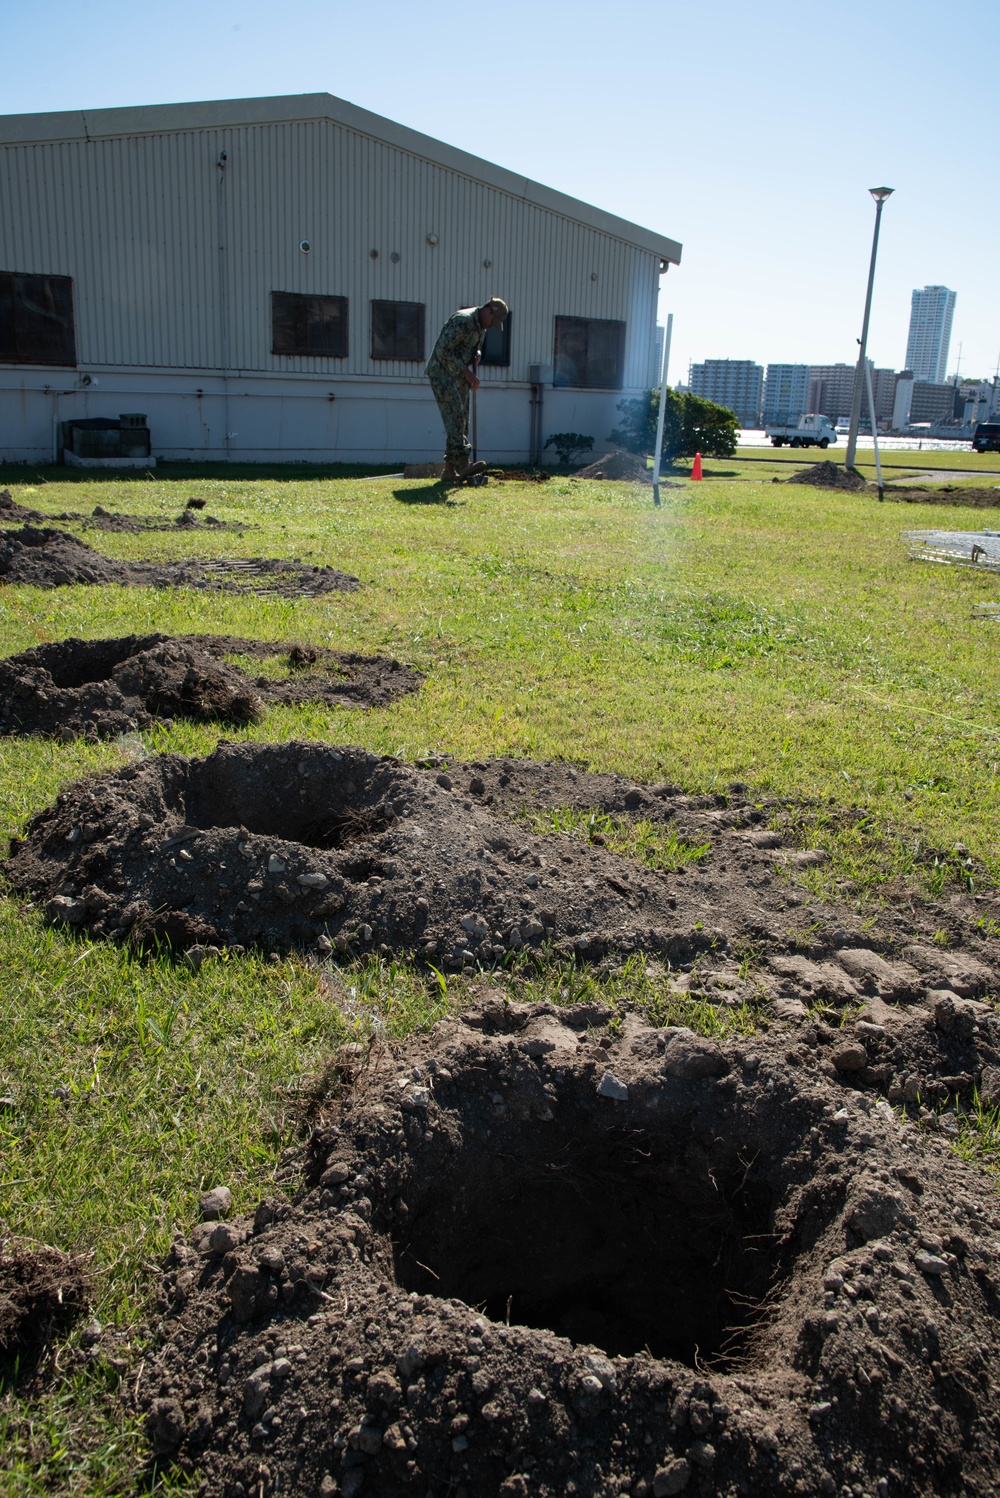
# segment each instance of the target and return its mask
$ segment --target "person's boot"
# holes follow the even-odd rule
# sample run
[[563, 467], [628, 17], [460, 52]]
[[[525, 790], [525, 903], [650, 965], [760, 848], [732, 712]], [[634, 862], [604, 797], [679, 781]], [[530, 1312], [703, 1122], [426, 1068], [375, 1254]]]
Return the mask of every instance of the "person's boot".
[[458, 480], [464, 481], [473, 476], [485, 473], [487, 465], [484, 461], [479, 461], [473, 462], [467, 458], [458, 466]]
[[456, 483], [460, 481], [460, 475], [458, 469], [454, 463], [446, 460], [440, 481], [447, 484]]

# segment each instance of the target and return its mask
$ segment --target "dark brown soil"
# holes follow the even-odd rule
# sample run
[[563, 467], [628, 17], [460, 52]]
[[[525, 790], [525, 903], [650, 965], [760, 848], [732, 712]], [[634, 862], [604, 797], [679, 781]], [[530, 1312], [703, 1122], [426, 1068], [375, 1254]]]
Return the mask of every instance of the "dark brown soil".
[[243, 560], [188, 560], [160, 562], [130, 562], [106, 557], [73, 536], [55, 529], [28, 527], [0, 534], [0, 581], [51, 587], [76, 583], [158, 587], [185, 587], [298, 597], [358, 589], [360, 580], [328, 566], [313, 566], [294, 560], [256, 558]]
[[497, 481], [510, 481], [526, 483], [539, 483], [548, 481], [551, 475], [546, 471], [537, 471], [491, 468], [487, 470], [490, 479]]
[[[305, 1161], [307, 1186], [292, 1204], [267, 1198], [251, 1219], [205, 1224], [176, 1244], [163, 1282], [161, 1348], [141, 1369], [137, 1389], [155, 1452], [199, 1467], [213, 1496], [424, 1494], [665, 1498], [667, 1494], [994, 1495], [1000, 1439], [1000, 1205], [983, 1178], [879, 1099], [864, 1074], [840, 1072], [830, 1059], [846, 1041], [877, 1049], [871, 1026], [715, 1043], [591, 1005], [559, 1010], [491, 1001], [398, 1050], [373, 1050], [313, 1135]], [[960, 1057], [968, 1065], [1000, 1043], [995, 1013], [958, 1001], [968, 1032]], [[943, 1065], [955, 1065], [952, 1037], [930, 1021]], [[898, 1030], [927, 1029], [927, 1010], [918, 999], [919, 1016]]]
[[615, 449], [603, 457], [575, 471], [574, 477], [586, 479], [602, 479], [652, 483], [652, 472], [648, 467], [644, 458], [623, 449]]
[[986, 488], [963, 488], [957, 485], [945, 485], [934, 489], [903, 489], [894, 487], [885, 489], [886, 498], [903, 503], [912, 504], [946, 505], [955, 507], [990, 508], [995, 509], [1000, 508], [1000, 487]]
[[[567, 957], [608, 964], [639, 951], [697, 973], [681, 983], [708, 984], [732, 1004], [755, 993], [740, 955], [756, 949], [791, 966], [790, 990], [855, 998], [866, 989], [830, 967], [831, 953], [843, 948], [920, 949], [910, 981], [954, 987], [949, 974], [961, 966], [969, 992], [982, 988], [1000, 952], [972, 923], [984, 907], [965, 895], [951, 910], [937, 903], [887, 905], [877, 939], [867, 933], [857, 909], [815, 900], [804, 915], [789, 876], [824, 859], [823, 853], [786, 846], [780, 834], [759, 828], [764, 816], [740, 788], [723, 797], [686, 797], [671, 785], [641, 786], [620, 778], [520, 760], [415, 767], [361, 749], [313, 743], [233, 744], [224, 741], [205, 759], [160, 755], [69, 787], [15, 840], [3, 870], [16, 889], [44, 903], [50, 918], [121, 940], [145, 940], [172, 916], [174, 945], [253, 945], [269, 951], [417, 952], [447, 970], [491, 964], [518, 949], [552, 948]], [[675, 873], [663, 874], [581, 838], [532, 833], [512, 818], [528, 807], [594, 808], [657, 823], [705, 856]], [[942, 930], [954, 944], [947, 950], [931, 941]]]
[[198, 513], [199, 506], [192, 507], [189, 503], [174, 520], [165, 520], [154, 517], [107, 511], [100, 506], [95, 507], [90, 516], [77, 516], [69, 513], [56, 517], [63, 520], [81, 519], [85, 527], [110, 532], [137, 534], [152, 531], [166, 532], [178, 530], [204, 530], [243, 534], [249, 527], [239, 522], [229, 522], [221, 521], [212, 516]]
[[869, 487], [863, 476], [855, 469], [848, 470], [843, 465], [823, 460], [789, 477], [788, 482], [853, 491], [865, 490]]
[[0, 1362], [29, 1359], [37, 1353], [51, 1337], [66, 1329], [87, 1306], [88, 1284], [79, 1262], [53, 1248], [10, 1247], [0, 1254]]
[[[41, 645], [0, 662], [0, 735], [53, 735], [67, 741], [82, 735], [109, 737], [150, 727], [155, 722], [180, 717], [240, 724], [256, 721], [273, 702], [379, 707], [420, 686], [422, 674], [391, 659], [336, 652], [304, 644], [268, 643], [227, 636], [171, 636], [157, 634], [88, 641], [77, 639]], [[223, 658], [235, 655], [262, 660], [284, 657], [293, 672], [285, 681], [251, 675]]]
[[15, 501], [9, 489], [0, 490], [0, 525], [40, 521], [44, 518], [39, 512], [23, 507]]

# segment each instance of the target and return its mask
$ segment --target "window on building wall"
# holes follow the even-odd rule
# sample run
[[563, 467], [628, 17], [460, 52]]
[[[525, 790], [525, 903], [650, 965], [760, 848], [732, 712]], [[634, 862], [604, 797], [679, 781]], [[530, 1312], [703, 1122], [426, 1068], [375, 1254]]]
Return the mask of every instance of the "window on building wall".
[[72, 279], [68, 277], [36, 275], [0, 272], [0, 362], [6, 363], [75, 366], [77, 362], [75, 344]]
[[408, 302], [373, 300], [371, 304], [371, 358], [379, 359], [423, 360], [425, 345], [425, 304]]
[[623, 384], [626, 323], [620, 321], [556, 316], [555, 321], [554, 362], [553, 384], [564, 386], [621, 389]]
[[348, 351], [348, 299], [341, 296], [272, 292], [272, 352], [277, 355], [292, 355], [337, 358], [347, 357]]
[[495, 326], [486, 331], [481, 352], [481, 364], [485, 366], [509, 366], [511, 361], [511, 328], [512, 316], [509, 312], [502, 328]]

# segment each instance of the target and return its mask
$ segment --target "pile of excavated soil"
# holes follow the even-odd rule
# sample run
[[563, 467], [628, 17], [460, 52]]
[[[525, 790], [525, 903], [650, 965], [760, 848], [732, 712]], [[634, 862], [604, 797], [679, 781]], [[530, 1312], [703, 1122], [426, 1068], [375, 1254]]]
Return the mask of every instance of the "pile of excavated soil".
[[[489, 1002], [394, 1051], [373, 1051], [355, 1084], [331, 1101], [306, 1155], [306, 1187], [292, 1203], [265, 1198], [251, 1218], [205, 1223], [174, 1247], [162, 1285], [160, 1348], [143, 1363], [134, 1386], [155, 1453], [203, 1472], [207, 1491], [222, 1498], [437, 1494], [526, 1498], [699, 1495], [994, 1495], [1000, 1442], [1000, 1204], [984, 1178], [874, 1095], [866, 1072], [845, 1070], [844, 1054], [884, 1045], [872, 1026], [805, 1034], [794, 1051], [784, 1035], [718, 1043], [590, 1005], [562, 1010]], [[955, 1031], [932, 1029], [949, 1067], [1000, 1046], [999, 1018], [986, 1007], [948, 1000], [967, 1038], [948, 1052]]]
[[618, 480], [652, 483], [652, 473], [642, 457], [622, 449], [614, 449], [608, 454], [586, 466], [576, 470], [574, 476], [578, 478]]
[[856, 471], [830, 461], [824, 461], [815, 464], [789, 477], [786, 482], [853, 491], [863, 490], [869, 487], [862, 475]]
[[10, 1246], [5, 1252], [0, 1252], [0, 1357], [4, 1362], [32, 1355], [52, 1336], [64, 1331], [87, 1306], [88, 1284], [79, 1262], [51, 1247]]
[[154, 517], [107, 511], [101, 506], [96, 506], [90, 516], [77, 516], [69, 513], [56, 517], [64, 520], [81, 519], [86, 527], [111, 532], [136, 534], [151, 531], [164, 531], [206, 529], [242, 534], [249, 528], [242, 523], [221, 521], [210, 515], [202, 515], [189, 503], [174, 520], [165, 520]]
[[39, 512], [23, 507], [15, 501], [9, 489], [0, 490], [0, 525], [40, 521], [44, 518]]
[[[228, 636], [171, 636], [155, 634], [88, 641], [74, 639], [38, 646], [0, 662], [0, 735], [54, 735], [68, 741], [81, 735], [110, 737], [178, 717], [241, 724], [258, 720], [269, 705], [278, 702], [374, 707], [385, 705], [401, 693], [418, 690], [423, 674], [392, 659], [337, 652], [308, 645], [269, 643]], [[262, 660], [284, 656], [293, 674], [284, 680], [252, 675], [223, 658], [232, 654]]]
[[0, 535], [0, 581], [26, 583], [38, 586], [58, 586], [76, 583], [158, 587], [184, 587], [297, 597], [359, 588], [359, 579], [327, 566], [313, 566], [293, 560], [256, 558], [241, 560], [186, 560], [167, 562], [130, 562], [106, 557], [73, 536], [56, 529], [27, 527]]
[[986, 488], [977, 487], [965, 488], [955, 485], [944, 485], [933, 489], [903, 489], [894, 487], [885, 489], [886, 498], [908, 504], [946, 505], [956, 507], [989, 508], [1000, 509], [1000, 487]]
[[[254, 946], [270, 951], [418, 953], [449, 972], [502, 960], [513, 950], [549, 947], [566, 957], [611, 965], [638, 951], [690, 971], [677, 982], [716, 992], [721, 1002], [753, 1001], [755, 990], [739, 955], [751, 949], [774, 954], [774, 991], [808, 992], [817, 1003], [855, 1001], [871, 979], [862, 965], [855, 980], [828, 953], [873, 946], [855, 909], [832, 902], [812, 901], [807, 915], [813, 936], [796, 937], [795, 895], [786, 875], [823, 861], [822, 851], [789, 848], [738, 788], [728, 797], [685, 797], [672, 785], [641, 786], [619, 777], [518, 760], [422, 768], [355, 748], [312, 743], [234, 744], [223, 741], [210, 756], [158, 755], [69, 787], [14, 840], [3, 870], [15, 888], [43, 903], [50, 919], [139, 946], [154, 939], [183, 950], [195, 946]], [[967, 909], [887, 905], [877, 943], [910, 953], [907, 982], [981, 988], [1000, 949], [973, 925], [983, 908], [968, 898]], [[655, 822], [703, 856], [667, 875], [582, 838], [532, 832], [511, 815], [541, 807], [592, 809]], [[954, 943], [947, 950], [931, 942], [943, 930]], [[824, 957], [806, 962], [801, 943]]]

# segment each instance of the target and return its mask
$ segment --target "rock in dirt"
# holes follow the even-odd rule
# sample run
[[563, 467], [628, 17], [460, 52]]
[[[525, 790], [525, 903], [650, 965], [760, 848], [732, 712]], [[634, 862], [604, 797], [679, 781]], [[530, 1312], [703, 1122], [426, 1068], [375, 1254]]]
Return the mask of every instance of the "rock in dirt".
[[[382, 706], [399, 694], [418, 689], [423, 674], [392, 659], [339, 652], [301, 644], [270, 643], [229, 636], [171, 636], [154, 634], [87, 641], [76, 638], [40, 645], [0, 662], [0, 736], [39, 734], [69, 739], [84, 734], [109, 737], [150, 727], [154, 722], [178, 718], [219, 721], [238, 725], [258, 721], [269, 704], [317, 702], [329, 705]], [[291, 673], [284, 680], [253, 674], [225, 659], [231, 655], [261, 661], [284, 657]]]
[[[816, 1073], [806, 1083], [771, 1036], [719, 1044], [726, 1073], [691, 1083], [663, 1079], [662, 1033], [631, 1015], [628, 1030], [593, 1012], [589, 1030], [572, 1029], [574, 1047], [531, 1057], [519, 1043], [538, 1026], [562, 1023], [554, 1007], [486, 1004], [465, 1023], [449, 1018], [396, 1051], [373, 1052], [362, 1090], [333, 1095], [303, 1157], [306, 1187], [279, 1217], [270, 1208], [236, 1224], [247, 1237], [226, 1260], [207, 1253], [188, 1282], [190, 1248], [180, 1245], [165, 1269], [162, 1340], [138, 1372], [136, 1386], [154, 1445], [198, 1466], [210, 1492], [251, 1493], [266, 1468], [265, 1491], [298, 1497], [349, 1492], [395, 1498], [443, 1490], [540, 1498], [631, 1493], [837, 1494], [993, 1495], [1000, 1444], [1000, 1300], [997, 1293], [1000, 1205], [988, 1182], [940, 1143], [876, 1108], [842, 1107], [843, 1085]], [[595, 1082], [607, 1069], [629, 1089], [611, 1113]], [[427, 1097], [419, 1113], [408, 1112], [398, 1083], [419, 1074]]]
[[847, 469], [842, 465], [827, 460], [815, 464], [789, 477], [786, 482], [851, 491], [866, 490], [869, 486], [863, 476], [855, 469]]
[[232, 1207], [233, 1198], [231, 1190], [223, 1185], [212, 1188], [201, 1195], [199, 1199], [199, 1209], [203, 1221], [214, 1221], [226, 1217]]
[[191, 588], [289, 596], [315, 596], [334, 591], [350, 591], [360, 587], [359, 579], [328, 566], [313, 566], [294, 560], [255, 558], [235, 560], [184, 560], [169, 562], [128, 562], [103, 555], [71, 535], [58, 529], [26, 525], [19, 530], [0, 533], [0, 581], [50, 587], [74, 584]]

